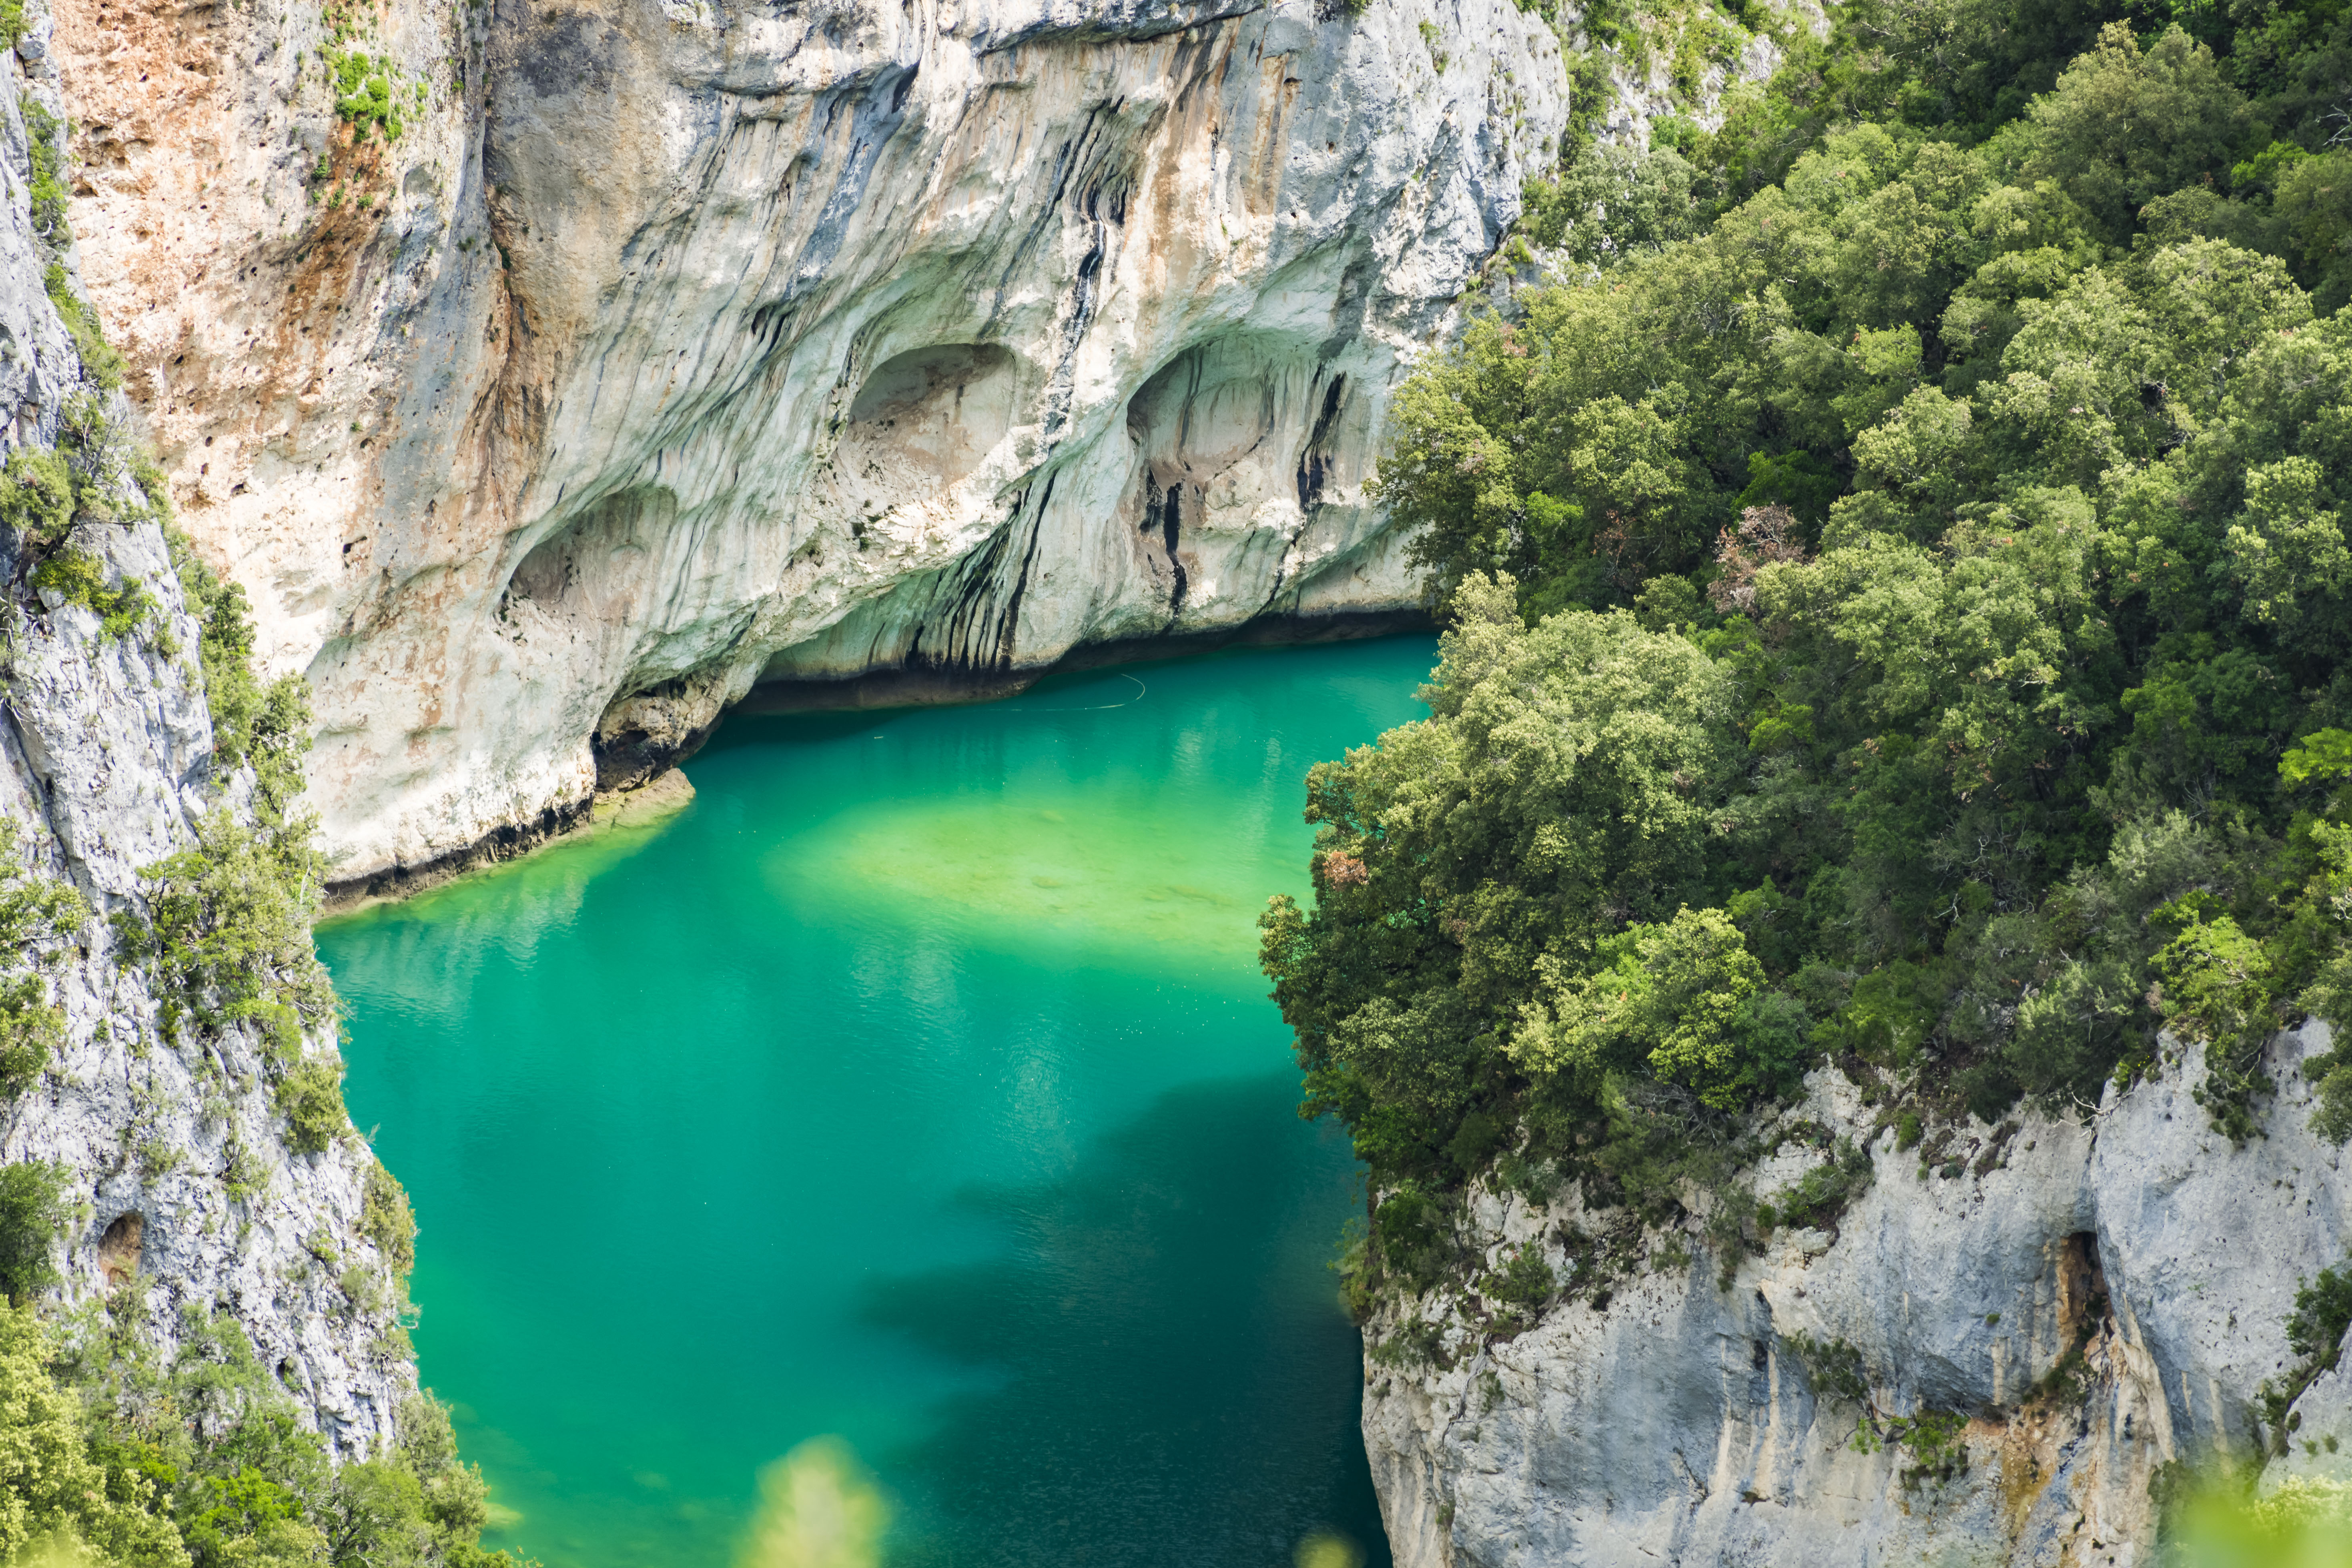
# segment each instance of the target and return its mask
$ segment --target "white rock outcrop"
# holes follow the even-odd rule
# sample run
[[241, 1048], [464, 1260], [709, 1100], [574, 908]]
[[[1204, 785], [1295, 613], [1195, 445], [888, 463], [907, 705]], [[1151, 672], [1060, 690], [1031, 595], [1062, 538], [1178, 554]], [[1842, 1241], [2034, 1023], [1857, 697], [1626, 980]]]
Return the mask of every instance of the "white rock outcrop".
[[[374, 1156], [350, 1130], [319, 1153], [291, 1149], [271, 1090], [278, 1073], [252, 1026], [166, 1029], [156, 987], [110, 919], [150, 908], [139, 870], [196, 844], [195, 825], [211, 812], [241, 810], [250, 779], [215, 779], [212, 726], [195, 662], [198, 629], [183, 602], [159, 529], [148, 522], [132, 529], [80, 529], [76, 543], [100, 556], [112, 582], [136, 579], [159, 604], [153, 622], [122, 637], [105, 637], [91, 609], [53, 601], [19, 625], [6, 670], [7, 725], [0, 732], [0, 815], [19, 827], [17, 848], [35, 872], [70, 883], [92, 909], [50, 992], [65, 1015], [64, 1043], [36, 1085], [5, 1107], [0, 1163], [56, 1162], [68, 1169], [66, 1196], [79, 1211], [60, 1247], [67, 1306], [128, 1289], [143, 1310], [144, 1338], [167, 1365], [197, 1320], [219, 1312], [241, 1326], [257, 1358], [323, 1435], [336, 1458], [368, 1456], [394, 1433], [402, 1403], [418, 1388], [390, 1261], [362, 1229], [365, 1182]], [[331, 1026], [304, 1039], [303, 1054], [332, 1059], [338, 1044]], [[19, 562], [0, 547], [0, 574], [12, 580]]]
[[[1601, 1568], [1613, 1564], [2145, 1564], [2156, 1561], [2158, 1500], [2174, 1464], [2270, 1462], [2273, 1476], [2352, 1474], [2352, 1408], [2340, 1370], [2317, 1378], [2281, 1427], [2265, 1421], [2261, 1394], [2297, 1368], [2284, 1329], [2297, 1289], [2352, 1247], [2352, 1189], [2338, 1150], [2314, 1138], [2299, 1061], [2329, 1045], [2324, 1024], [2275, 1038], [2264, 1067], [2282, 1088], [2264, 1108], [2260, 1136], [2234, 1148], [2189, 1094], [2203, 1073], [2199, 1052], [2103, 1104], [2088, 1123], [2033, 1118], [1962, 1130], [1927, 1176], [1836, 1068], [1822, 1068], [1789, 1118], [1870, 1142], [1876, 1178], [1828, 1233], [1783, 1230], [1722, 1284], [1699, 1227], [1644, 1237], [1649, 1262], [1595, 1305], [1590, 1283], [1514, 1335], [1473, 1295], [1418, 1302], [1416, 1313], [1449, 1324], [1437, 1363], [1368, 1359], [1364, 1428], [1397, 1562], [1405, 1568]], [[1566, 1273], [1573, 1233], [1610, 1225], [1567, 1194], [1547, 1206], [1486, 1192], [1472, 1205], [1488, 1262], [1532, 1237]], [[1896, 1425], [1929, 1413], [1961, 1416], [1952, 1475], [1920, 1474], [1928, 1455]], [[1768, 1199], [1825, 1156], [1794, 1142], [1757, 1173]], [[1834, 1387], [1848, 1346], [1863, 1398]], [[1374, 1343], [1395, 1338], [1394, 1314], [1375, 1324]]]
[[[1083, 647], [1410, 609], [1418, 589], [1364, 487], [1390, 393], [1517, 212], [1521, 180], [1549, 163], [1568, 110], [1559, 38], [1509, 0], [1376, 0], [1357, 15], [1326, 0], [818, 0], [790, 4], [406, 0], [320, 14], [286, 3], [126, 15], [104, 0], [65, 0], [51, 56], [79, 126], [77, 219], [96, 294], [198, 542], [253, 594], [268, 665], [309, 671], [322, 727], [311, 791], [349, 879], [436, 861], [494, 835], [534, 832], [677, 753], [756, 682], [891, 678], [895, 690], [987, 688]], [[354, 138], [338, 96], [378, 75], [402, 132]]]

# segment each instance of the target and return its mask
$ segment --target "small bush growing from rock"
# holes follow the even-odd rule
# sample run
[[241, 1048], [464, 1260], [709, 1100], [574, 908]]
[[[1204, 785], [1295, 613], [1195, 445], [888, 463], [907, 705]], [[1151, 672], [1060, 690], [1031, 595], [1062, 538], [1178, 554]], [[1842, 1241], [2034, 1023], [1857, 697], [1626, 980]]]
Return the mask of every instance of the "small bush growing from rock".
[[404, 1274], [414, 1267], [416, 1228], [408, 1199], [399, 1181], [380, 1163], [372, 1164], [365, 1177], [360, 1228], [395, 1269]]
[[1823, 1228], [1834, 1224], [1850, 1202], [1871, 1185], [1874, 1173], [1868, 1148], [1842, 1139], [1833, 1148], [1832, 1159], [1806, 1173], [1798, 1182], [1780, 1194], [1775, 1206], [1780, 1222], [1790, 1226]]
[[86, 378], [109, 392], [121, 388], [125, 365], [118, 353], [106, 343], [101, 331], [89, 308], [73, 292], [62, 262], [51, 261], [44, 272], [46, 292], [74, 341]]
[[1483, 1287], [1485, 1295], [1510, 1308], [1518, 1309], [1531, 1314], [1542, 1310], [1559, 1285], [1555, 1272], [1545, 1258], [1540, 1242], [1529, 1240], [1507, 1254], [1501, 1266], [1487, 1276]]
[[363, 138], [373, 131], [380, 132], [386, 142], [398, 140], [404, 127], [393, 91], [393, 77], [397, 73], [388, 59], [372, 57], [358, 49], [331, 55], [330, 63], [334, 74], [337, 114], [353, 125], [355, 137]]
[[1782, 1342], [1804, 1368], [1807, 1379], [1817, 1397], [1833, 1397], [1861, 1403], [1868, 1394], [1860, 1350], [1842, 1339], [1821, 1342], [1801, 1332], [1785, 1336]]
[[33, 587], [58, 594], [65, 601], [87, 608], [100, 617], [100, 635], [102, 641], [119, 641], [143, 624], [159, 619], [161, 607], [139, 579], [126, 575], [119, 586], [109, 587], [105, 566], [96, 557], [68, 545], [48, 557], [30, 575]]
[[51, 1244], [67, 1214], [61, 1197], [67, 1173], [64, 1166], [42, 1162], [24, 1162], [0, 1168], [0, 1290], [18, 1303], [59, 1279], [51, 1257]]
[[28, 142], [29, 193], [34, 232], [43, 241], [60, 249], [70, 241], [67, 218], [67, 192], [62, 177], [64, 125], [29, 96], [22, 100]]
[[54, 451], [22, 447], [10, 454], [0, 474], [0, 522], [16, 534], [21, 547], [31, 555], [44, 554], [64, 539], [73, 521], [74, 498], [71, 475], [63, 458]]
[[1415, 1293], [1432, 1289], [1444, 1277], [1455, 1251], [1447, 1200], [1427, 1193], [1418, 1184], [1405, 1183], [1381, 1201], [1374, 1218], [1374, 1243], [1383, 1273]]
[[331, 1146], [349, 1123], [340, 1088], [341, 1065], [326, 1058], [311, 1058], [298, 1062], [287, 1073], [277, 1092], [277, 1106], [288, 1123], [288, 1141], [293, 1149], [309, 1153], [321, 1152]]
[[56, 946], [88, 920], [88, 907], [73, 889], [58, 879], [26, 871], [16, 863], [16, 825], [0, 817], [0, 1093], [12, 1098], [32, 1086], [63, 1040], [64, 1015], [47, 1000], [47, 986], [37, 971], [57, 956]]
[[2352, 1262], [2338, 1268], [2323, 1269], [2315, 1281], [2300, 1289], [2286, 1325], [2290, 1346], [2297, 1354], [2313, 1359], [2320, 1371], [2335, 1365], [2347, 1329], [2352, 1329]]

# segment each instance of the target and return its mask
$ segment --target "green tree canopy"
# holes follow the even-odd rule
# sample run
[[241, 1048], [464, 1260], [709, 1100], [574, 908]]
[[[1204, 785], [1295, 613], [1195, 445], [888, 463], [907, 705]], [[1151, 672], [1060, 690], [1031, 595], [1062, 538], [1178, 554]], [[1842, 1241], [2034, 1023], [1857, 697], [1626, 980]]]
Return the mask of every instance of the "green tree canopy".
[[[1315, 901], [1267, 911], [1264, 957], [1307, 1068], [1307, 1110], [1345, 1119], [1381, 1189], [1408, 1194], [1419, 1235], [1436, 1195], [1509, 1154], [1618, 1181], [1635, 1149], [1700, 1148], [1830, 1058], [1932, 1115], [1999, 1117], [2022, 1095], [2077, 1107], [2151, 1064], [2160, 1028], [2207, 1051], [2202, 1096], [2218, 1126], [2244, 1136], [2268, 1034], [2304, 1010], [2352, 1016], [2352, 683], [2346, 677], [2352, 496], [2351, 153], [2331, 142], [2352, 78], [2352, 12], [2253, 5], [2203, 31], [1980, 0], [1857, 1], [1762, 89], [1731, 95], [1724, 125], [1648, 154], [1589, 148], [1530, 193], [1527, 230], [1557, 268], [1431, 359], [1402, 389], [1376, 490], [1413, 535], [1446, 630], [1424, 720], [1311, 774]], [[2352, 1132], [2352, 1065], [2322, 1096]]]

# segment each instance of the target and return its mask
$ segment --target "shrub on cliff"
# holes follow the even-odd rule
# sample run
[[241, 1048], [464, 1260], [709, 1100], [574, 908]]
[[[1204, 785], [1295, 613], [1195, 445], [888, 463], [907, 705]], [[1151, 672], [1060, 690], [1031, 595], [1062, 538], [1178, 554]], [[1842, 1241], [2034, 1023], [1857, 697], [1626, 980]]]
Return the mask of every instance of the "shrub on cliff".
[[119, 353], [107, 343], [93, 308], [75, 292], [62, 262], [52, 260], [44, 271], [45, 291], [73, 340], [85, 378], [104, 391], [111, 392], [121, 388], [126, 367]]
[[354, 49], [331, 52], [326, 60], [332, 74], [338, 116], [352, 124], [355, 138], [363, 140], [374, 132], [386, 142], [397, 141], [403, 131], [399, 98], [394, 89], [400, 73], [389, 59]]
[[242, 1023], [257, 1026], [271, 1056], [281, 1063], [292, 1062], [305, 1030], [332, 1022], [335, 998], [310, 945], [310, 922], [322, 882], [324, 864], [306, 825], [247, 826], [224, 809], [206, 816], [196, 827], [198, 844], [141, 870], [148, 893], [148, 918], [143, 921], [128, 913], [116, 916], [126, 956], [145, 965], [157, 984], [164, 1029], [171, 1032], [185, 1022], [208, 1034]]
[[2324, 1268], [2315, 1281], [2300, 1287], [2286, 1326], [2290, 1348], [2297, 1354], [2313, 1360], [2323, 1371], [2336, 1366], [2345, 1335], [2352, 1330], [2352, 1262], [2340, 1268]]
[[14, 821], [0, 816], [0, 1094], [12, 1099], [35, 1084], [61, 1043], [65, 1015], [49, 998], [47, 973], [62, 959], [65, 942], [89, 918], [87, 903], [66, 883], [20, 865], [17, 825]]
[[371, 1163], [364, 1180], [360, 1229], [373, 1242], [387, 1263], [398, 1274], [405, 1275], [414, 1266], [416, 1226], [406, 1193], [396, 1178], [379, 1162]]
[[94, 557], [68, 544], [51, 554], [34, 570], [29, 580], [34, 589], [57, 594], [66, 602], [81, 605], [100, 617], [99, 634], [101, 641], [119, 641], [143, 625], [158, 620], [159, 605], [138, 579], [127, 576], [110, 584], [104, 565]]
[[41, 1161], [22, 1161], [0, 1167], [0, 1295], [19, 1305], [59, 1280], [53, 1259], [54, 1242], [68, 1214], [62, 1196], [67, 1173], [63, 1166]]
[[63, 1335], [46, 1331], [28, 1309], [0, 1308], [0, 1559], [16, 1562], [27, 1543], [77, 1544], [93, 1563], [131, 1567], [397, 1563], [417, 1568], [520, 1568], [512, 1558], [478, 1544], [488, 1517], [487, 1490], [478, 1472], [458, 1461], [445, 1410], [426, 1394], [408, 1396], [398, 1414], [398, 1439], [362, 1458], [331, 1465], [322, 1438], [304, 1426], [232, 1318], [192, 1310], [168, 1363], [139, 1345], [134, 1317], [108, 1307], [79, 1316]]
[[287, 1144], [300, 1152], [319, 1153], [331, 1147], [349, 1123], [341, 1090], [341, 1064], [320, 1058], [309, 1058], [288, 1068], [277, 1090], [277, 1106], [288, 1123]]
[[[38, 240], [61, 251], [72, 241], [68, 218], [68, 195], [64, 177], [66, 126], [36, 100], [28, 96], [20, 99], [27, 136], [28, 199], [34, 234]], [[5, 11], [0, 11], [0, 26], [5, 26]]]
[[36, 562], [64, 541], [74, 521], [75, 499], [71, 473], [61, 456], [53, 450], [22, 447], [9, 454], [4, 469], [0, 469], [0, 521], [15, 535], [18, 550]]

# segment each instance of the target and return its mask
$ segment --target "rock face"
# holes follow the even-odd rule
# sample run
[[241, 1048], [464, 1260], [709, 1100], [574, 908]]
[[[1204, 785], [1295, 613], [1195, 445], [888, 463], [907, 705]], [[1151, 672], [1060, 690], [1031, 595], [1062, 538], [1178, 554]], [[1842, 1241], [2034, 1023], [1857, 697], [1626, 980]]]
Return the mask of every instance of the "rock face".
[[[1649, 1264], [1595, 1307], [1586, 1288], [1514, 1336], [1475, 1295], [1417, 1303], [1426, 1321], [1451, 1322], [1435, 1363], [1369, 1362], [1364, 1427], [1397, 1563], [1405, 1566], [1813, 1563], [2125, 1564], [2154, 1561], [2155, 1484], [2172, 1461], [2252, 1460], [2292, 1448], [2266, 1475], [2345, 1475], [2352, 1415], [2341, 1370], [2317, 1379], [2294, 1408], [2294, 1433], [2266, 1424], [2260, 1394], [2297, 1369], [2284, 1331], [2298, 1284], [2345, 1260], [2352, 1227], [2340, 1152], [2314, 1139], [2297, 1063], [2329, 1045], [2324, 1024], [2275, 1038], [2264, 1067], [2281, 1085], [2255, 1140], [2234, 1149], [2189, 1095], [2203, 1072], [2199, 1054], [2103, 1104], [2088, 1124], [2035, 1119], [1963, 1131], [1925, 1178], [1834, 1068], [1816, 1073], [1810, 1100], [1789, 1115], [1870, 1143], [1876, 1178], [1829, 1233], [1776, 1232], [1765, 1256], [1743, 1259], [1726, 1286], [1696, 1236], [1648, 1236]], [[1473, 1207], [1488, 1258], [1534, 1237], [1564, 1270], [1563, 1234], [1601, 1224], [1570, 1194], [1545, 1207], [1487, 1193]], [[1768, 1199], [1824, 1156], [1787, 1144], [1758, 1174]], [[1904, 1423], [1946, 1412], [1962, 1420], [1945, 1448]], [[1374, 1344], [1395, 1342], [1394, 1316], [1375, 1326]]]
[[[1418, 590], [1364, 485], [1391, 390], [1516, 213], [1521, 180], [1549, 161], [1567, 113], [1561, 45], [1548, 22], [1504, 0], [1377, 0], [1359, 16], [1315, 0], [943, 0], [721, 4], [712, 0], [396, 0], [320, 14], [280, 1], [167, 10], [65, 0], [50, 55], [79, 125], [77, 218], [95, 291], [194, 534], [254, 596], [268, 665], [309, 671], [322, 727], [311, 791], [348, 879], [432, 862], [496, 833], [534, 832], [676, 756], [755, 683], [895, 676], [895, 689], [1003, 683], [1085, 647], [1409, 608]], [[402, 130], [387, 142], [362, 101], [373, 74]]]
[[[152, 614], [125, 635], [109, 635], [96, 613], [52, 590], [30, 591], [11, 535], [0, 528], [0, 575], [11, 602], [0, 657], [0, 815], [12, 827], [17, 868], [71, 884], [92, 911], [42, 987], [65, 1016], [61, 1041], [36, 1084], [0, 1109], [0, 1164], [54, 1161], [66, 1166], [65, 1199], [77, 1211], [59, 1248], [67, 1306], [129, 1289], [142, 1306], [148, 1341], [168, 1361], [184, 1337], [217, 1311], [241, 1323], [257, 1355], [342, 1457], [373, 1453], [416, 1384], [387, 1260], [360, 1231], [363, 1185], [373, 1158], [354, 1137], [316, 1154], [289, 1149], [268, 1086], [272, 1071], [246, 1029], [166, 1040], [152, 982], [126, 954], [110, 916], [148, 911], [139, 869], [196, 844], [194, 825], [209, 813], [244, 811], [251, 777], [215, 777], [212, 727], [197, 663], [198, 637], [157, 525], [82, 525], [72, 535], [111, 589], [136, 581], [153, 602]], [[47, 289], [28, 189], [28, 121], [65, 112], [42, 60], [49, 23], [36, 5], [28, 38], [0, 63], [0, 447], [43, 449], [58, 444], [61, 420], [128, 411], [82, 378], [80, 358]], [[301, 1041], [301, 1055], [331, 1058], [336, 1042], [330, 1027]]]
[[[62, 1248], [67, 1304], [129, 1287], [143, 1306], [148, 1340], [167, 1363], [199, 1320], [219, 1311], [241, 1325], [257, 1355], [342, 1457], [367, 1457], [390, 1435], [402, 1401], [418, 1386], [388, 1260], [361, 1229], [363, 1187], [374, 1156], [350, 1132], [320, 1153], [290, 1149], [269, 1088], [276, 1074], [250, 1029], [232, 1028], [210, 1039], [163, 1028], [157, 994], [108, 917], [148, 910], [138, 870], [195, 843], [194, 824], [210, 812], [237, 809], [250, 780], [214, 780], [212, 728], [194, 660], [198, 629], [181, 599], [160, 531], [151, 522], [128, 530], [79, 530], [115, 583], [136, 578], [161, 606], [150, 626], [120, 638], [104, 636], [91, 609], [56, 602], [24, 626], [9, 658], [8, 725], [0, 739], [0, 814], [17, 825], [34, 871], [72, 883], [94, 910], [52, 987], [65, 1015], [64, 1045], [37, 1086], [7, 1108], [0, 1162], [56, 1161], [68, 1167], [67, 1199], [79, 1205]], [[303, 1055], [331, 1058], [337, 1046], [331, 1027], [304, 1039]], [[0, 573], [13, 580], [19, 563], [0, 547]]]

